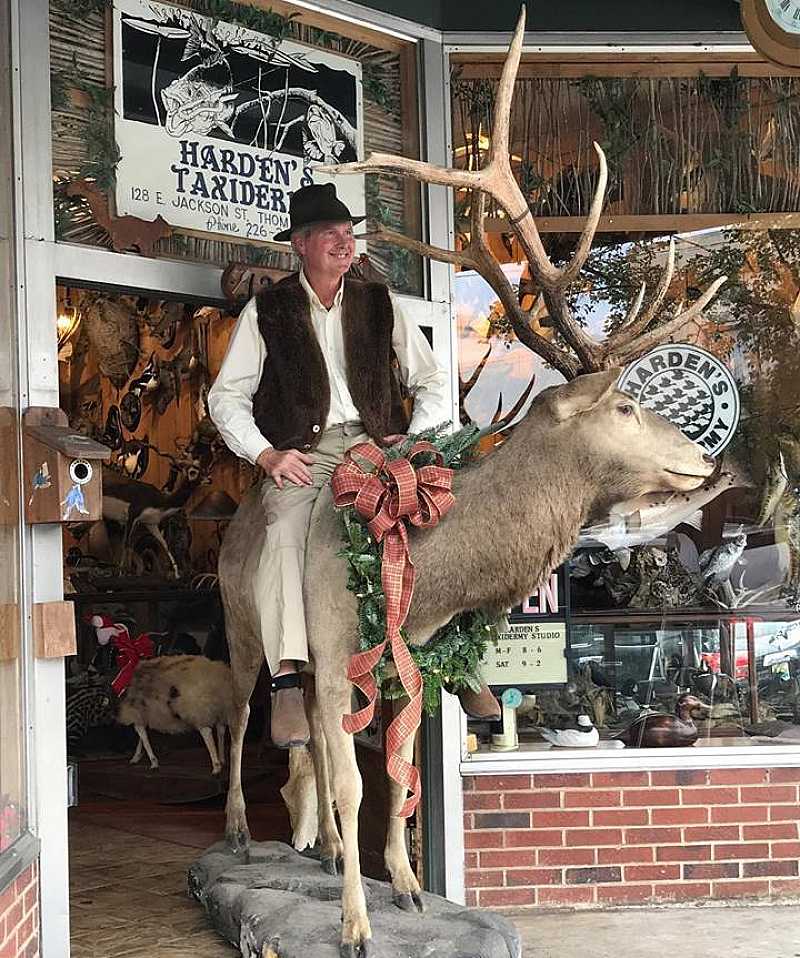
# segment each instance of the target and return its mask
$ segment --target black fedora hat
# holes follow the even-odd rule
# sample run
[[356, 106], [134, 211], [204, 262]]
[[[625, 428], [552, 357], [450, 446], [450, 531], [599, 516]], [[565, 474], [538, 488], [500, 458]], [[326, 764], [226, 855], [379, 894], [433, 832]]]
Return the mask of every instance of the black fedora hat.
[[290, 239], [292, 233], [300, 228], [321, 222], [338, 222], [351, 221], [354, 225], [364, 220], [364, 216], [353, 217], [346, 205], [338, 199], [334, 183], [314, 184], [300, 188], [292, 194], [290, 201], [290, 227], [277, 233], [273, 239], [278, 242]]

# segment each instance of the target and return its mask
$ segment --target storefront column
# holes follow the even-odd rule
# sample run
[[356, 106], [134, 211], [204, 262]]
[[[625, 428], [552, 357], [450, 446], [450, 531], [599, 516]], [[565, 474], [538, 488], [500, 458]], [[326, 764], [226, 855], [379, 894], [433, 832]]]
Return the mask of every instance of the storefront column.
[[[428, 889], [457, 902], [464, 902], [464, 871], [463, 796], [459, 769], [464, 717], [456, 697], [443, 692], [441, 709], [435, 717], [425, 719], [423, 730], [425, 791], [424, 838], [425, 882]], [[450, 141], [449, 76], [445, 54], [441, 42], [423, 38], [419, 44], [419, 63], [423, 156], [428, 162], [448, 166], [452, 154]], [[428, 242], [439, 247], [452, 248], [454, 243], [452, 191], [444, 186], [423, 185], [423, 199]], [[431, 300], [452, 304], [452, 266], [428, 260], [428, 296]], [[458, 398], [457, 325], [450, 305], [450, 340], [453, 406], [453, 423], [458, 424]]]
[[[47, 0], [12, 0], [12, 31], [15, 102], [16, 194], [18, 206], [18, 254], [19, 274], [17, 296], [20, 319], [20, 381], [22, 409], [32, 405], [58, 407], [57, 343], [53, 328], [55, 301], [49, 65], [49, 8]], [[63, 659], [37, 660], [32, 658], [30, 602], [58, 601], [63, 597], [61, 531], [59, 526], [40, 526], [35, 531], [27, 527], [24, 543], [25, 588], [27, 608], [25, 644], [28, 654], [28, 739], [31, 809], [31, 826], [40, 841], [41, 953], [45, 958], [63, 958], [69, 950], [65, 711]]]

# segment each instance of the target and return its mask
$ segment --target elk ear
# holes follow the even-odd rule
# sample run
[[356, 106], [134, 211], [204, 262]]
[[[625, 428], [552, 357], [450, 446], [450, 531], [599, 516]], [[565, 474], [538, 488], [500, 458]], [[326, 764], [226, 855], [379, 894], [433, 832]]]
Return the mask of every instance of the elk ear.
[[616, 388], [622, 370], [616, 367], [599, 373], [584, 374], [566, 384], [555, 389], [551, 401], [551, 407], [558, 422], [562, 421], [595, 408], [610, 393]]

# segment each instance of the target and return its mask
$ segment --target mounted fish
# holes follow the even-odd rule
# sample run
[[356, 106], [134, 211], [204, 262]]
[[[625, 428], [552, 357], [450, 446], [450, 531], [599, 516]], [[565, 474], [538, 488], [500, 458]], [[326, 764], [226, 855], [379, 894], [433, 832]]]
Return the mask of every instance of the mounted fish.
[[128, 381], [139, 359], [139, 331], [136, 311], [128, 304], [102, 294], [90, 293], [83, 297], [80, 307], [82, 327], [86, 331], [92, 350], [97, 358], [99, 371], [109, 379], [117, 389], [121, 389]]
[[591, 545], [600, 542], [612, 550], [646, 544], [665, 535], [681, 523], [692, 521], [698, 512], [729, 489], [747, 487], [750, 481], [734, 471], [722, 471], [698, 490], [688, 493], [655, 494], [615, 506], [605, 519], [582, 530], [577, 546]]

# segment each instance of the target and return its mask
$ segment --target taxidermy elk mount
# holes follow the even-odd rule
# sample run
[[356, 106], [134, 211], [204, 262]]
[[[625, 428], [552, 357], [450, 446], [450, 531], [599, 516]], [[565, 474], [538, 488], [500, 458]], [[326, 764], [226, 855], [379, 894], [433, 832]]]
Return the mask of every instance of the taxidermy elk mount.
[[[511, 436], [497, 451], [455, 474], [456, 505], [434, 529], [410, 533], [410, 555], [416, 569], [416, 587], [405, 628], [411, 642], [423, 645], [457, 612], [480, 607], [504, 610], [531, 594], [570, 553], [583, 525], [616, 503], [654, 493], [694, 493], [714, 472], [714, 461], [672, 425], [617, 390], [618, 364], [667, 338], [707, 304], [723, 280], [717, 280], [693, 306], [656, 329], [652, 328], [668, 286], [674, 258], [671, 252], [667, 270], [649, 307], [642, 313], [643, 289], [620, 330], [601, 344], [583, 330], [568, 310], [564, 290], [577, 276], [589, 252], [602, 207], [606, 178], [605, 157], [597, 146], [601, 175], [588, 219], [572, 261], [559, 270], [549, 261], [524, 197], [512, 174], [508, 153], [510, 105], [523, 42], [525, 19], [523, 8], [503, 70], [495, 107], [494, 134], [488, 166], [472, 173], [384, 154], [372, 154], [365, 162], [324, 169], [328, 173], [370, 172], [401, 173], [425, 182], [472, 189], [472, 233], [469, 248], [455, 254], [383, 230], [378, 236], [432, 258], [477, 269], [501, 298], [518, 338], [571, 380], [540, 394]], [[342, 716], [351, 710], [351, 687], [344, 667], [359, 643], [356, 597], [347, 589], [347, 568], [340, 555], [342, 535], [329, 488], [320, 495], [310, 524], [305, 574], [308, 639], [314, 678], [306, 690], [322, 864], [332, 872], [343, 859], [341, 955], [362, 958], [371, 952], [371, 931], [360, 875], [357, 817], [363, 791], [352, 737], [342, 729]], [[247, 493], [225, 536], [218, 566], [234, 685], [230, 782], [226, 811], [226, 839], [245, 854], [249, 839], [241, 781], [242, 748], [252, 692], [264, 657], [259, 632], [258, 598], [250, 587], [268, 528], [257, 488]], [[504, 209], [520, 241], [564, 345], [553, 343], [533, 331], [506, 277], [488, 249], [482, 220], [487, 194]], [[420, 887], [406, 853], [405, 820], [399, 816], [407, 789], [391, 781], [385, 860], [398, 907], [421, 911]], [[314, 805], [307, 752], [294, 748], [290, 753], [291, 780], [285, 789], [297, 845], [312, 839], [317, 830], [306, 818]], [[398, 752], [409, 761], [413, 750], [412, 734]], [[334, 800], [342, 831], [333, 819]], [[306, 787], [296, 779], [305, 772]]]

